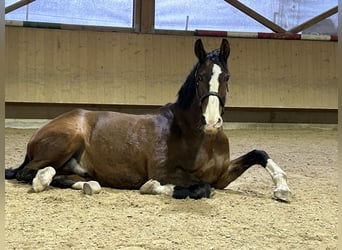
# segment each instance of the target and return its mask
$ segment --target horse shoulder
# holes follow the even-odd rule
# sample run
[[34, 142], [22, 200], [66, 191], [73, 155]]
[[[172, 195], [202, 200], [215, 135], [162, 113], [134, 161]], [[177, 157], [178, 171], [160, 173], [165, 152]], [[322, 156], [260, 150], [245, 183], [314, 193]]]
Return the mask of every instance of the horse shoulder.
[[212, 183], [216, 181], [227, 166], [227, 162], [229, 162], [229, 143], [228, 138], [223, 132], [217, 134], [215, 138], [209, 136], [205, 140], [202, 146], [201, 150], [199, 150], [197, 158], [197, 173], [198, 177], [207, 182]]

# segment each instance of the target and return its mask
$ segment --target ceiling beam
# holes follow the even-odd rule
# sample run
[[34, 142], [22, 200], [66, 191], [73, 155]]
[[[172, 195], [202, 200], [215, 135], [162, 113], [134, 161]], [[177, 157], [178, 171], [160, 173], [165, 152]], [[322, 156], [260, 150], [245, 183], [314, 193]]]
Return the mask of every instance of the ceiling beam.
[[136, 32], [140, 32], [141, 28], [141, 9], [142, 1], [140, 0], [133, 0], [133, 27]]
[[134, 13], [133, 22], [134, 28], [136, 32], [146, 33], [150, 33], [154, 32], [155, 18], [155, 0], [150, 0], [146, 1], [140, 0], [134, 0]]
[[285, 33], [286, 31], [281, 27], [269, 20], [264, 17], [258, 13], [248, 7], [237, 0], [224, 0], [231, 5], [249, 16], [258, 22], [270, 29], [274, 32], [279, 33]]
[[338, 6], [336, 6], [332, 8], [313, 18], [293, 28], [287, 31], [290, 33], [297, 33], [302, 31], [325, 19], [338, 12]]
[[5, 8], [5, 14], [7, 14], [21, 7], [31, 3], [32, 2], [36, 1], [34, 0], [22, 0], [17, 2], [16, 2], [11, 5], [10, 5], [6, 7]]

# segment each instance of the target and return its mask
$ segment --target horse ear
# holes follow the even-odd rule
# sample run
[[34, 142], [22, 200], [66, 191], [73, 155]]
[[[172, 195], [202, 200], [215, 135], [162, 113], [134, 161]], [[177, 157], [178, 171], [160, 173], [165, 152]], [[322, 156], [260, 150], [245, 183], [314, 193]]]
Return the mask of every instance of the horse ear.
[[226, 64], [230, 53], [230, 46], [228, 40], [224, 39], [222, 39], [222, 42], [220, 48], [220, 57]]
[[206, 52], [204, 49], [201, 39], [197, 39], [199, 40], [196, 40], [194, 50], [196, 55], [199, 60], [199, 61], [203, 61], [205, 58], [207, 53]]

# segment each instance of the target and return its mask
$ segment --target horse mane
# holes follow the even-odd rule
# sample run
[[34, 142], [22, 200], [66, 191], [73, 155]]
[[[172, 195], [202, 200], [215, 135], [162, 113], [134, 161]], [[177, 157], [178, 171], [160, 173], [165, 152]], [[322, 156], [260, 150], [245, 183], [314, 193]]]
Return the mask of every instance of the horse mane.
[[199, 64], [200, 63], [197, 63], [187, 77], [184, 83], [178, 92], [178, 98], [176, 103], [180, 106], [180, 108], [184, 109], [184, 110], [188, 108], [191, 104], [193, 100], [194, 96], [196, 92], [196, 78], [195, 80], [196, 75], [196, 71]]
[[[198, 61], [195, 65], [192, 70], [187, 77], [184, 83], [178, 92], [178, 98], [176, 102], [179, 106], [181, 108], [184, 110], [188, 109], [193, 101], [196, 91], [196, 73], [199, 66], [202, 62]], [[221, 65], [226, 66], [224, 62], [221, 59], [219, 55], [220, 55], [220, 51], [218, 50], [213, 50], [213, 51], [207, 54], [205, 58], [205, 60], [210, 60], [217, 64]]]

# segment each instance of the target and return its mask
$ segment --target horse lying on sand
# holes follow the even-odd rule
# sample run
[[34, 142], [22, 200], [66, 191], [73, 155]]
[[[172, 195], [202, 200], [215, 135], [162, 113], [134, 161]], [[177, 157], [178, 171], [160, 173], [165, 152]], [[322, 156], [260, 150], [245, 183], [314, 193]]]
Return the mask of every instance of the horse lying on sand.
[[195, 43], [194, 51], [198, 61], [179, 90], [176, 102], [163, 106], [155, 114], [137, 115], [113, 112], [93, 111], [77, 109], [61, 115], [46, 124], [36, 131], [28, 143], [24, 162], [16, 169], [5, 169], [5, 178], [31, 183], [35, 192], [41, 192], [50, 185], [62, 188], [84, 189], [86, 193], [92, 193], [92, 184], [121, 189], [139, 189], [142, 194], [163, 194], [182, 199], [188, 197], [196, 199], [211, 196], [212, 188], [223, 189], [240, 176], [253, 165], [260, 165], [268, 171], [275, 184], [274, 197], [282, 201], [290, 201], [292, 196], [285, 173], [263, 150], [254, 150], [234, 160], [230, 160], [229, 141], [222, 128], [222, 116], [228, 92], [229, 73], [227, 63], [230, 52], [230, 45], [224, 38], [219, 48], [207, 54], [199, 38]]

